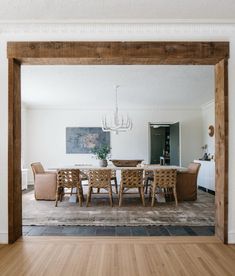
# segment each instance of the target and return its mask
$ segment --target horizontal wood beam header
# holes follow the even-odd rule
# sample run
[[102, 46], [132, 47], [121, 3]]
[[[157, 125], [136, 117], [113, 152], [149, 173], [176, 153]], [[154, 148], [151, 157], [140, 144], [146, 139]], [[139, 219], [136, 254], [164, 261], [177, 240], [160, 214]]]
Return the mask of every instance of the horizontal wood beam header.
[[215, 58], [209, 59], [210, 58], [204, 59], [196, 59], [198, 60], [192, 59], [182, 58], [179, 60], [168, 58], [167, 60], [162, 58], [22, 58], [19, 62], [23, 65], [214, 65], [215, 61]]
[[194, 64], [213, 65], [219, 62], [220, 60], [229, 58], [229, 42], [8, 42], [7, 49], [7, 54], [8, 58], [13, 58], [18, 60], [23, 64]]

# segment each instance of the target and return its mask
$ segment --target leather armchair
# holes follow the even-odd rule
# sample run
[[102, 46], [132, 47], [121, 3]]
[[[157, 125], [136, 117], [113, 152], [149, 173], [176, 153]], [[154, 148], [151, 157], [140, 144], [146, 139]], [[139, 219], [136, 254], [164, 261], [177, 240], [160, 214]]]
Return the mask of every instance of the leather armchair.
[[179, 201], [193, 201], [197, 199], [197, 179], [199, 171], [201, 164], [193, 162], [189, 164], [187, 171], [178, 172], [177, 177], [177, 182], [176, 186], [177, 196]]
[[57, 173], [55, 172], [49, 172], [45, 171], [41, 163], [37, 162], [38, 163], [32, 163], [31, 165], [34, 177], [34, 183], [35, 199], [40, 200], [55, 200], [56, 198], [57, 178]]

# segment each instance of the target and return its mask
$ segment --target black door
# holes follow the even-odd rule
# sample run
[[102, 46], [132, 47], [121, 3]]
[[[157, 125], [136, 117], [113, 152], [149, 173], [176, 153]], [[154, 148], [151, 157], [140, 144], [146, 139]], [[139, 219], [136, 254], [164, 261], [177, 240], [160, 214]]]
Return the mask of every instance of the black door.
[[180, 149], [179, 146], [179, 122], [175, 123], [170, 125], [170, 164], [173, 165], [179, 166], [180, 161], [179, 154]]
[[165, 136], [166, 134], [165, 127], [158, 127], [156, 128], [152, 127], [150, 128], [151, 134], [151, 164], [159, 164], [160, 162], [160, 156], [163, 156], [163, 151], [165, 148]]

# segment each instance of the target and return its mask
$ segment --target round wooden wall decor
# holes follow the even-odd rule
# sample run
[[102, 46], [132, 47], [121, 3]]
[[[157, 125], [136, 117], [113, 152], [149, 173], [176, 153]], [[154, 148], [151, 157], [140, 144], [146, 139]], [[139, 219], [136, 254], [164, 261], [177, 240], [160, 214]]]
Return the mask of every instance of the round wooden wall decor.
[[208, 128], [208, 133], [210, 137], [213, 137], [214, 135], [214, 126], [212, 125], [211, 124]]

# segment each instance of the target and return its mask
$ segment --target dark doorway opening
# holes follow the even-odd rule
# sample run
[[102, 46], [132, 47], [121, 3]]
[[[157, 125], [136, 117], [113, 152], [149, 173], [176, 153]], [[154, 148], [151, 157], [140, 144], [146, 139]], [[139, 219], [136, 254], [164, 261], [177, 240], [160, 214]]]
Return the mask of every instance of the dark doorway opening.
[[170, 165], [181, 166], [180, 157], [180, 126], [179, 121], [175, 123], [162, 124], [160, 123], [150, 123], [150, 164]]

